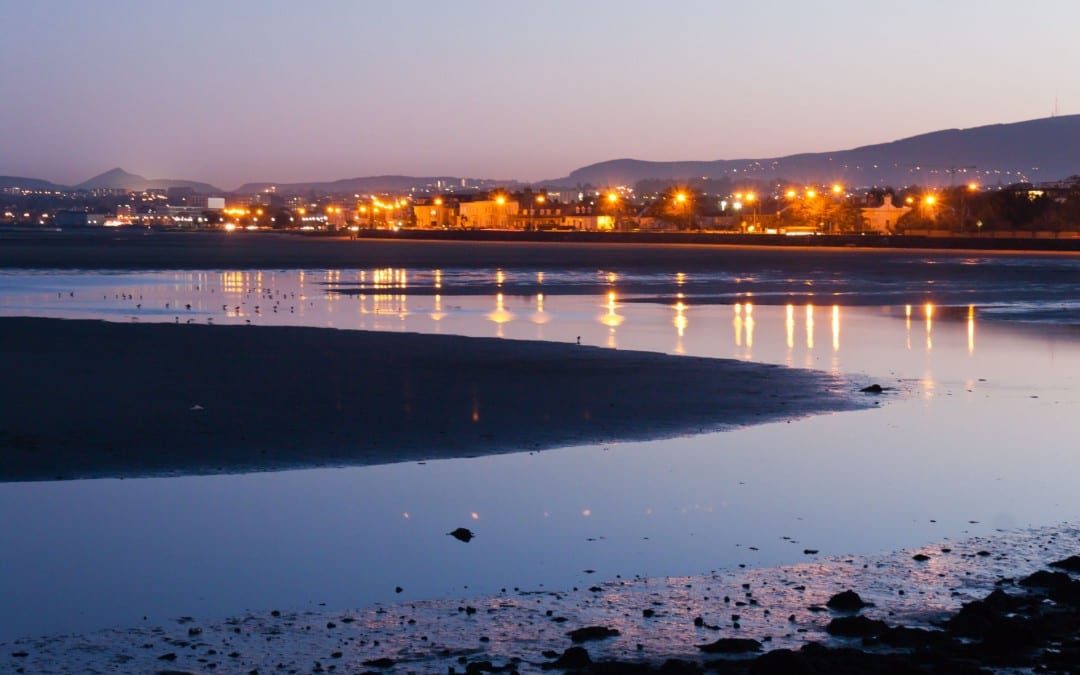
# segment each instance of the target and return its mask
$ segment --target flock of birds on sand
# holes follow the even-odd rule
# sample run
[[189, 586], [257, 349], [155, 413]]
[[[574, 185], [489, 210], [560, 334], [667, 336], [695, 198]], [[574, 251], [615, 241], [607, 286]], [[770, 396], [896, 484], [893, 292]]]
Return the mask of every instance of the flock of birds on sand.
[[[222, 311], [225, 315], [240, 318], [244, 307], [253, 296], [258, 298], [260, 302], [268, 303], [270, 312], [276, 314], [287, 309], [290, 314], [296, 314], [296, 293], [289, 291], [279, 291], [269, 288], [249, 288], [244, 291], [246, 299], [239, 305], [222, 304]], [[113, 294], [113, 300], [128, 301], [136, 301], [134, 307], [137, 312], [143, 309], [143, 296], [125, 292]], [[163, 309], [176, 311], [180, 309], [181, 305], [165, 301]], [[263, 312], [263, 304], [256, 304], [251, 309], [254, 316], [261, 316]], [[216, 293], [216, 288], [205, 289], [195, 284], [194, 291]], [[192, 303], [185, 303], [181, 306], [188, 313], [194, 309]], [[139, 315], [133, 313], [129, 319], [134, 322], [139, 321]], [[182, 323], [191, 324], [196, 322], [196, 318], [188, 318]], [[174, 323], [181, 324], [180, 315], [174, 315]], [[76, 298], [73, 290], [66, 294], [71, 299]], [[213, 316], [206, 318], [206, 324], [213, 324]], [[64, 299], [64, 293], [57, 292], [57, 299]], [[252, 325], [252, 319], [245, 318], [246, 325]], [[103, 295], [102, 300], [109, 301], [108, 295]], [[303, 302], [306, 298], [302, 294], [299, 301]], [[314, 301], [309, 301], [309, 306], [314, 306]], [[287, 306], [284, 302], [293, 301]]]

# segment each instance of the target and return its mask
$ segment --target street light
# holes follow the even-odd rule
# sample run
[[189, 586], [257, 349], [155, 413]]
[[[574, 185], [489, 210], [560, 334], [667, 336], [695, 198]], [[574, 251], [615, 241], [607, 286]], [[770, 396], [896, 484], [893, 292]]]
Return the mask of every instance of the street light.
[[967, 183], [966, 189], [961, 191], [960, 220], [960, 231], [962, 232], [966, 230], [966, 219], [965, 198], [967, 193], [974, 193], [978, 191], [978, 184], [974, 182]]
[[496, 202], [498, 205], [498, 222], [497, 224], [500, 229], [504, 227], [503, 220], [504, 222], [504, 215], [505, 211], [504, 207], [506, 203], [506, 197], [500, 194], [496, 198]]
[[691, 212], [688, 195], [684, 192], [680, 192], [675, 195], [676, 202], [681, 205], [685, 204], [687, 212], [687, 231], [692, 228]]

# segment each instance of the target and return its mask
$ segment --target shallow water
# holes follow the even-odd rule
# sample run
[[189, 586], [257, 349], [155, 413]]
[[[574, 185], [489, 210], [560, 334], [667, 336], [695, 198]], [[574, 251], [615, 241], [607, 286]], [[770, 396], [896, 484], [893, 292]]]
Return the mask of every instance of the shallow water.
[[[341, 271], [0, 274], [0, 315], [305, 325], [551, 340], [749, 360], [868, 375], [892, 389], [879, 409], [674, 439], [425, 463], [243, 475], [0, 485], [0, 506], [10, 543], [0, 584], [0, 638], [161, 623], [178, 616], [223, 617], [247, 610], [360, 607], [379, 601], [484, 595], [511, 588], [563, 590], [636, 575], [663, 576], [801, 562], [808, 548], [826, 555], [871, 554], [948, 538], [1080, 518], [1075, 437], [1080, 345], [1070, 329], [985, 320], [985, 307], [723, 304], [701, 304], [676, 274], [644, 295], [621, 292], [618, 275], [603, 294], [459, 295], [454, 274], [365, 270], [363, 294], [341, 295]], [[472, 528], [478, 537], [466, 545], [445, 535], [459, 525]], [[1046, 308], [1031, 300], [1032, 314]]]

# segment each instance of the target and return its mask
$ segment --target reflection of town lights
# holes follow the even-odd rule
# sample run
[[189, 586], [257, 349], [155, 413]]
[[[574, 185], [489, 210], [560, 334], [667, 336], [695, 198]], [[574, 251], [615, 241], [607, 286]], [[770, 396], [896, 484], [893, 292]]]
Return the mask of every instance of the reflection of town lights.
[[794, 329], [795, 325], [794, 316], [794, 304], [788, 304], [786, 308], [786, 318], [785, 325], [786, 329], [787, 347], [789, 349], [794, 349]]
[[832, 341], [833, 351], [839, 351], [840, 347], [840, 309], [838, 305], [834, 305], [832, 309]]

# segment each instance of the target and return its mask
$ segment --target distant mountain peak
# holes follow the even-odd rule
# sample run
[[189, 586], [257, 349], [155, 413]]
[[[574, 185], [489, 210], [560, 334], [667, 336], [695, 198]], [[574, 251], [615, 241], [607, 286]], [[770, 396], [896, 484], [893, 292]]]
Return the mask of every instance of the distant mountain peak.
[[101, 189], [117, 189], [139, 191], [150, 189], [167, 189], [171, 187], [190, 187], [197, 192], [205, 194], [215, 194], [223, 192], [219, 188], [203, 183], [193, 181], [173, 179], [148, 179], [140, 175], [131, 173], [118, 166], [91, 178], [75, 187], [88, 190]]

